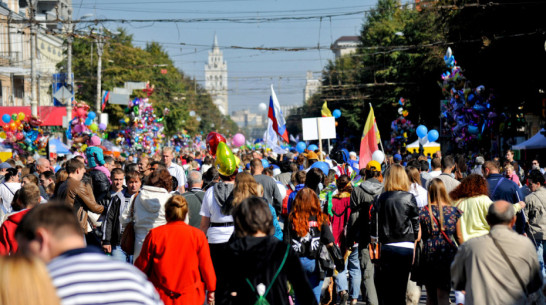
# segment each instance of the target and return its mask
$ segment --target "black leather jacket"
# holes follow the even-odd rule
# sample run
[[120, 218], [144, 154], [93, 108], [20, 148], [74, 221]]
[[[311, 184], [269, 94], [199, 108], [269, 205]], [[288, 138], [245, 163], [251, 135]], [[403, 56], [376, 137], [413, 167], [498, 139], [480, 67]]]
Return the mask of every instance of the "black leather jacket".
[[[389, 191], [380, 195], [372, 210], [371, 229], [372, 236], [378, 236], [381, 244], [401, 242], [413, 242], [417, 239], [419, 228], [419, 210], [414, 195], [408, 192], [402, 191]], [[376, 225], [376, 219], [378, 222]]]

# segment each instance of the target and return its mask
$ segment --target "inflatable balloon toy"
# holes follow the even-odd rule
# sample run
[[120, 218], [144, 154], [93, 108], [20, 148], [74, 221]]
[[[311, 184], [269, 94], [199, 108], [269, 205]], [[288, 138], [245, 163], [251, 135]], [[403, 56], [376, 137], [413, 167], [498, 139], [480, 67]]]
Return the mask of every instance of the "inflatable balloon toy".
[[216, 132], [211, 132], [207, 135], [206, 142], [209, 153], [214, 156], [216, 155], [217, 148], [220, 142], [221, 143], [225, 143], [226, 141], [225, 137], [220, 134]]

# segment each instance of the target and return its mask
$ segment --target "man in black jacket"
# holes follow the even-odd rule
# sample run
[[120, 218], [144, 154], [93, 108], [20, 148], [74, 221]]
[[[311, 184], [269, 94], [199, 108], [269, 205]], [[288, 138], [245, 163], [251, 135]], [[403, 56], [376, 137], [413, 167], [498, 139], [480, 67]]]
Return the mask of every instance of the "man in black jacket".
[[371, 261], [368, 250], [368, 245], [370, 242], [370, 230], [369, 225], [370, 221], [369, 217], [372, 204], [375, 199], [383, 190], [383, 186], [379, 180], [381, 176], [381, 165], [376, 161], [371, 161], [366, 165], [365, 180], [359, 186], [354, 188], [350, 198], [351, 209], [351, 213], [348, 224], [347, 245], [354, 245], [353, 250], [360, 250], [361, 269], [363, 282], [366, 293], [366, 304], [378, 305], [378, 299], [374, 282], [374, 267]]

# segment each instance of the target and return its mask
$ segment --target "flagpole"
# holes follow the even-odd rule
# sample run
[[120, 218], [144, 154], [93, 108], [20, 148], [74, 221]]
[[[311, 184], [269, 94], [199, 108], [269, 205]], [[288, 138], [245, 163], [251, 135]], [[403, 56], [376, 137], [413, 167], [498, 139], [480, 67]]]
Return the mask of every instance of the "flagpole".
[[[385, 152], [384, 149], [381, 139], [379, 139], [380, 146], [382, 151], [383, 151], [383, 153]], [[374, 128], [377, 128], [377, 124], [378, 123], [374, 122]], [[369, 102], [370, 110], [372, 109], [372, 104], [370, 103]], [[375, 118], [375, 115], [374, 116]]]

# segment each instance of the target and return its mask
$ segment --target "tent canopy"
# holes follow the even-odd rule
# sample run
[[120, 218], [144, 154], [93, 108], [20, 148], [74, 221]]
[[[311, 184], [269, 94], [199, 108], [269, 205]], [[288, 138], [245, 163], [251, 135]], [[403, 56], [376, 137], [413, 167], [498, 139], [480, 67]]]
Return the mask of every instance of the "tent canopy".
[[[432, 155], [441, 149], [441, 147], [440, 143], [436, 142], [428, 142], [424, 145], [423, 146], [425, 155], [430, 154]], [[414, 153], [419, 151], [419, 140], [407, 145], [406, 148], [409, 151]]]
[[50, 139], [49, 142], [50, 152], [59, 154], [60, 155], [70, 154], [71, 153], [68, 146], [61, 141], [61, 140], [54, 138], [52, 139]]
[[523, 142], [519, 144], [515, 145], [512, 146], [512, 149], [516, 150], [537, 149], [542, 149], [546, 148], [546, 137], [541, 133], [545, 131], [545, 129], [543, 129], [526, 141]]

